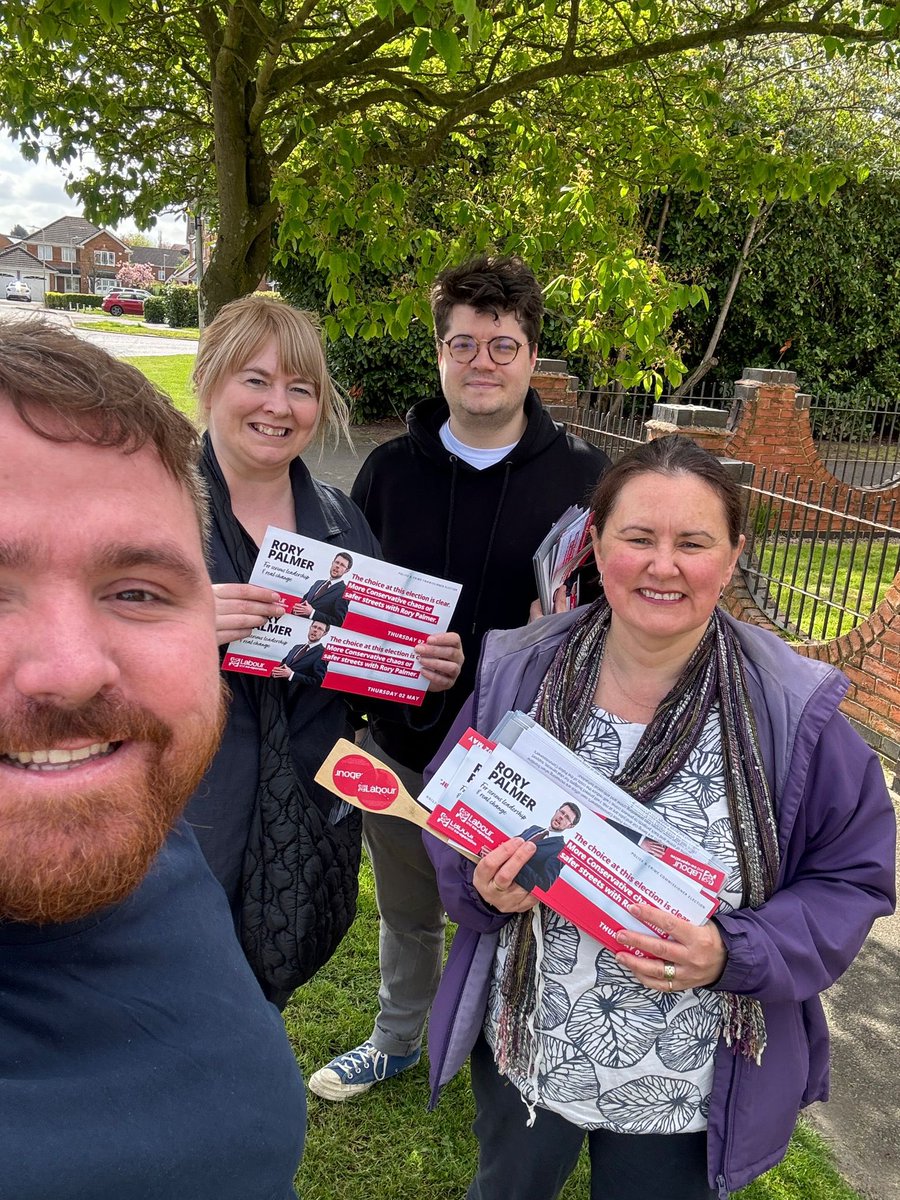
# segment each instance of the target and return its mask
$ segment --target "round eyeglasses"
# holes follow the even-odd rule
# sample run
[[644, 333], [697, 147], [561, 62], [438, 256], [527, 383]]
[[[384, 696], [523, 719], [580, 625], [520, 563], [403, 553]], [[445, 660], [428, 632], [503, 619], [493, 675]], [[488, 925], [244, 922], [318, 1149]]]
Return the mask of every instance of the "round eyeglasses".
[[481, 340], [469, 335], [459, 334], [447, 340], [438, 338], [438, 344], [446, 346], [452, 360], [461, 364], [470, 364], [477, 356], [481, 346], [486, 345], [490, 359], [497, 365], [507, 365], [513, 362], [522, 347], [528, 345], [509, 336], [497, 336], [487, 340]]

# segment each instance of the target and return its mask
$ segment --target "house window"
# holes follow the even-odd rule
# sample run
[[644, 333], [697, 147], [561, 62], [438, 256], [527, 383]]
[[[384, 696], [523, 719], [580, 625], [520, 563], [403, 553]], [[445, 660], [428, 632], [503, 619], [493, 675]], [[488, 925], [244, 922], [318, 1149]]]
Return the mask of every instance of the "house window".
[[81, 292], [81, 281], [79, 276], [61, 276], [63, 284], [63, 292]]
[[158, 280], [164, 282], [166, 278], [166, 272], [164, 268], [160, 268], [157, 273]]
[[38, 259], [44, 261], [50, 261], [53, 257], [53, 247], [41, 244], [37, 246], [38, 252]]
[[115, 266], [115, 253], [111, 251], [97, 250], [94, 254], [94, 261], [97, 266]]
[[101, 295], [106, 295], [116, 287], [115, 280], [111, 279], [99, 278], [96, 281], [95, 293]]
[[71, 263], [76, 262], [76, 252], [74, 247], [61, 247], [61, 261]]

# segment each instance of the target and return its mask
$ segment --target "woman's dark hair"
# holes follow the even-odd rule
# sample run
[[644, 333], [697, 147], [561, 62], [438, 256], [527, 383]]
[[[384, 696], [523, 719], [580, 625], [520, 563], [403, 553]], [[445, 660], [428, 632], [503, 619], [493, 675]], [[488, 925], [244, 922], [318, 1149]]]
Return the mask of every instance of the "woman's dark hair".
[[640, 445], [617, 461], [600, 479], [591, 498], [594, 525], [600, 535], [623, 487], [632, 479], [645, 474], [676, 475], [691, 475], [701, 480], [719, 496], [724, 510], [731, 546], [736, 548], [741, 537], [743, 521], [741, 490], [717, 458], [685, 436], [675, 434], [653, 440]]
[[507, 312], [514, 313], [531, 346], [537, 345], [541, 329], [544, 309], [542, 291], [531, 269], [518, 256], [492, 256], [482, 255], [440, 273], [432, 286], [430, 297], [436, 337], [443, 340], [448, 330], [453, 306], [465, 305], [496, 318]]

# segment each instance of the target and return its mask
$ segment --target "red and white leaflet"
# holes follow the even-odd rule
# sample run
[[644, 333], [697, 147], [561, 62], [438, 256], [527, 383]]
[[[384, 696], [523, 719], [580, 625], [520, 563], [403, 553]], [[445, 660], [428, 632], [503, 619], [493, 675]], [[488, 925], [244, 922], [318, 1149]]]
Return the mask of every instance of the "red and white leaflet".
[[545, 890], [537, 885], [531, 890], [550, 906], [611, 948], [622, 949], [614, 940], [615, 928], [647, 929], [627, 912], [628, 904], [644, 902], [696, 924], [703, 924], [717, 908], [717, 899], [689, 878], [645, 850], [585, 806], [575, 827], [559, 831], [552, 824], [555, 813], [572, 802], [572, 795], [544, 776], [514, 752], [500, 745], [492, 751], [472, 750], [483, 762], [472, 783], [459, 789], [449, 785], [445, 802], [436, 804], [427, 823], [455, 844], [481, 856], [512, 836], [540, 836], [543, 840], [532, 861], [550, 850], [557, 861], [555, 878]]
[[469, 764], [469, 752], [476, 747], [488, 751], [495, 748], [495, 743], [485, 738], [470, 726], [463, 734], [418, 796], [418, 802], [431, 811], [438, 804], [446, 804], [448, 794], [455, 795], [454, 786], [458, 789], [470, 778], [474, 764]]
[[[316, 609], [316, 583], [322, 588], [324, 611], [342, 611], [346, 614], [337, 623], [345, 630], [414, 647], [430, 634], [447, 631], [462, 585], [398, 566], [355, 552], [345, 553], [340, 546], [320, 542], [271, 526], [267, 530], [249, 581], [279, 592], [289, 613], [297, 606], [309, 605]], [[351, 564], [336, 578], [331, 573], [332, 564], [343, 555]], [[327, 594], [340, 586], [342, 602], [338, 606]]]
[[412, 649], [431, 634], [446, 632], [462, 586], [270, 526], [267, 530], [249, 581], [279, 593], [287, 611], [228, 647], [223, 662], [223, 669], [275, 678], [285, 686], [317, 686], [419, 706], [428, 687]]
[[654, 848], [654, 852], [661, 860], [691, 879], [700, 887], [714, 893], [719, 891], [726, 877], [725, 867], [702, 846], [586, 763], [523, 712], [511, 712], [501, 719], [492, 736], [497, 743], [515, 749], [516, 754], [547, 778], [555, 782], [571, 796], [589, 806], [596, 814], [632, 831]]
[[[428, 685], [410, 648], [333, 629], [322, 638], [321, 678], [315, 677], [314, 686], [420, 706]], [[230, 644], [223, 660], [223, 669], [269, 677], [286, 687], [303, 685], [288, 678], [280, 678], [272, 673], [290, 657], [292, 647], [302, 645], [307, 636], [301, 629], [313, 623], [297, 618], [281, 617], [277, 622], [270, 622], [241, 641]]]
[[[553, 611], [553, 598], [557, 590], [571, 573], [587, 559], [591, 551], [590, 539], [588, 530], [592, 514], [587, 509], [571, 505], [556, 521], [535, 552], [533, 559], [536, 580], [542, 611], [545, 616]], [[577, 587], [573, 585], [572, 591], [567, 594], [568, 608], [577, 607]]]

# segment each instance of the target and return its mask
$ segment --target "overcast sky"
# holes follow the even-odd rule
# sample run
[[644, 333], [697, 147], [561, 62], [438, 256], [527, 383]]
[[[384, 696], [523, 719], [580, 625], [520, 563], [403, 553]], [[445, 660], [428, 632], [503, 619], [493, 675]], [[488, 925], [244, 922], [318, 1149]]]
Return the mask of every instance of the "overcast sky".
[[[14, 141], [0, 131], [0, 232], [8, 234], [15, 224], [20, 224], [30, 231], [65, 215], [81, 215], [77, 200], [67, 195], [64, 189], [65, 172], [42, 159], [39, 163], [26, 162]], [[157, 225], [148, 234], [155, 246], [161, 231], [163, 244], [185, 244], [185, 222], [183, 217], [173, 214], [159, 214]], [[121, 236], [135, 230], [135, 223], [125, 220], [114, 231]]]

